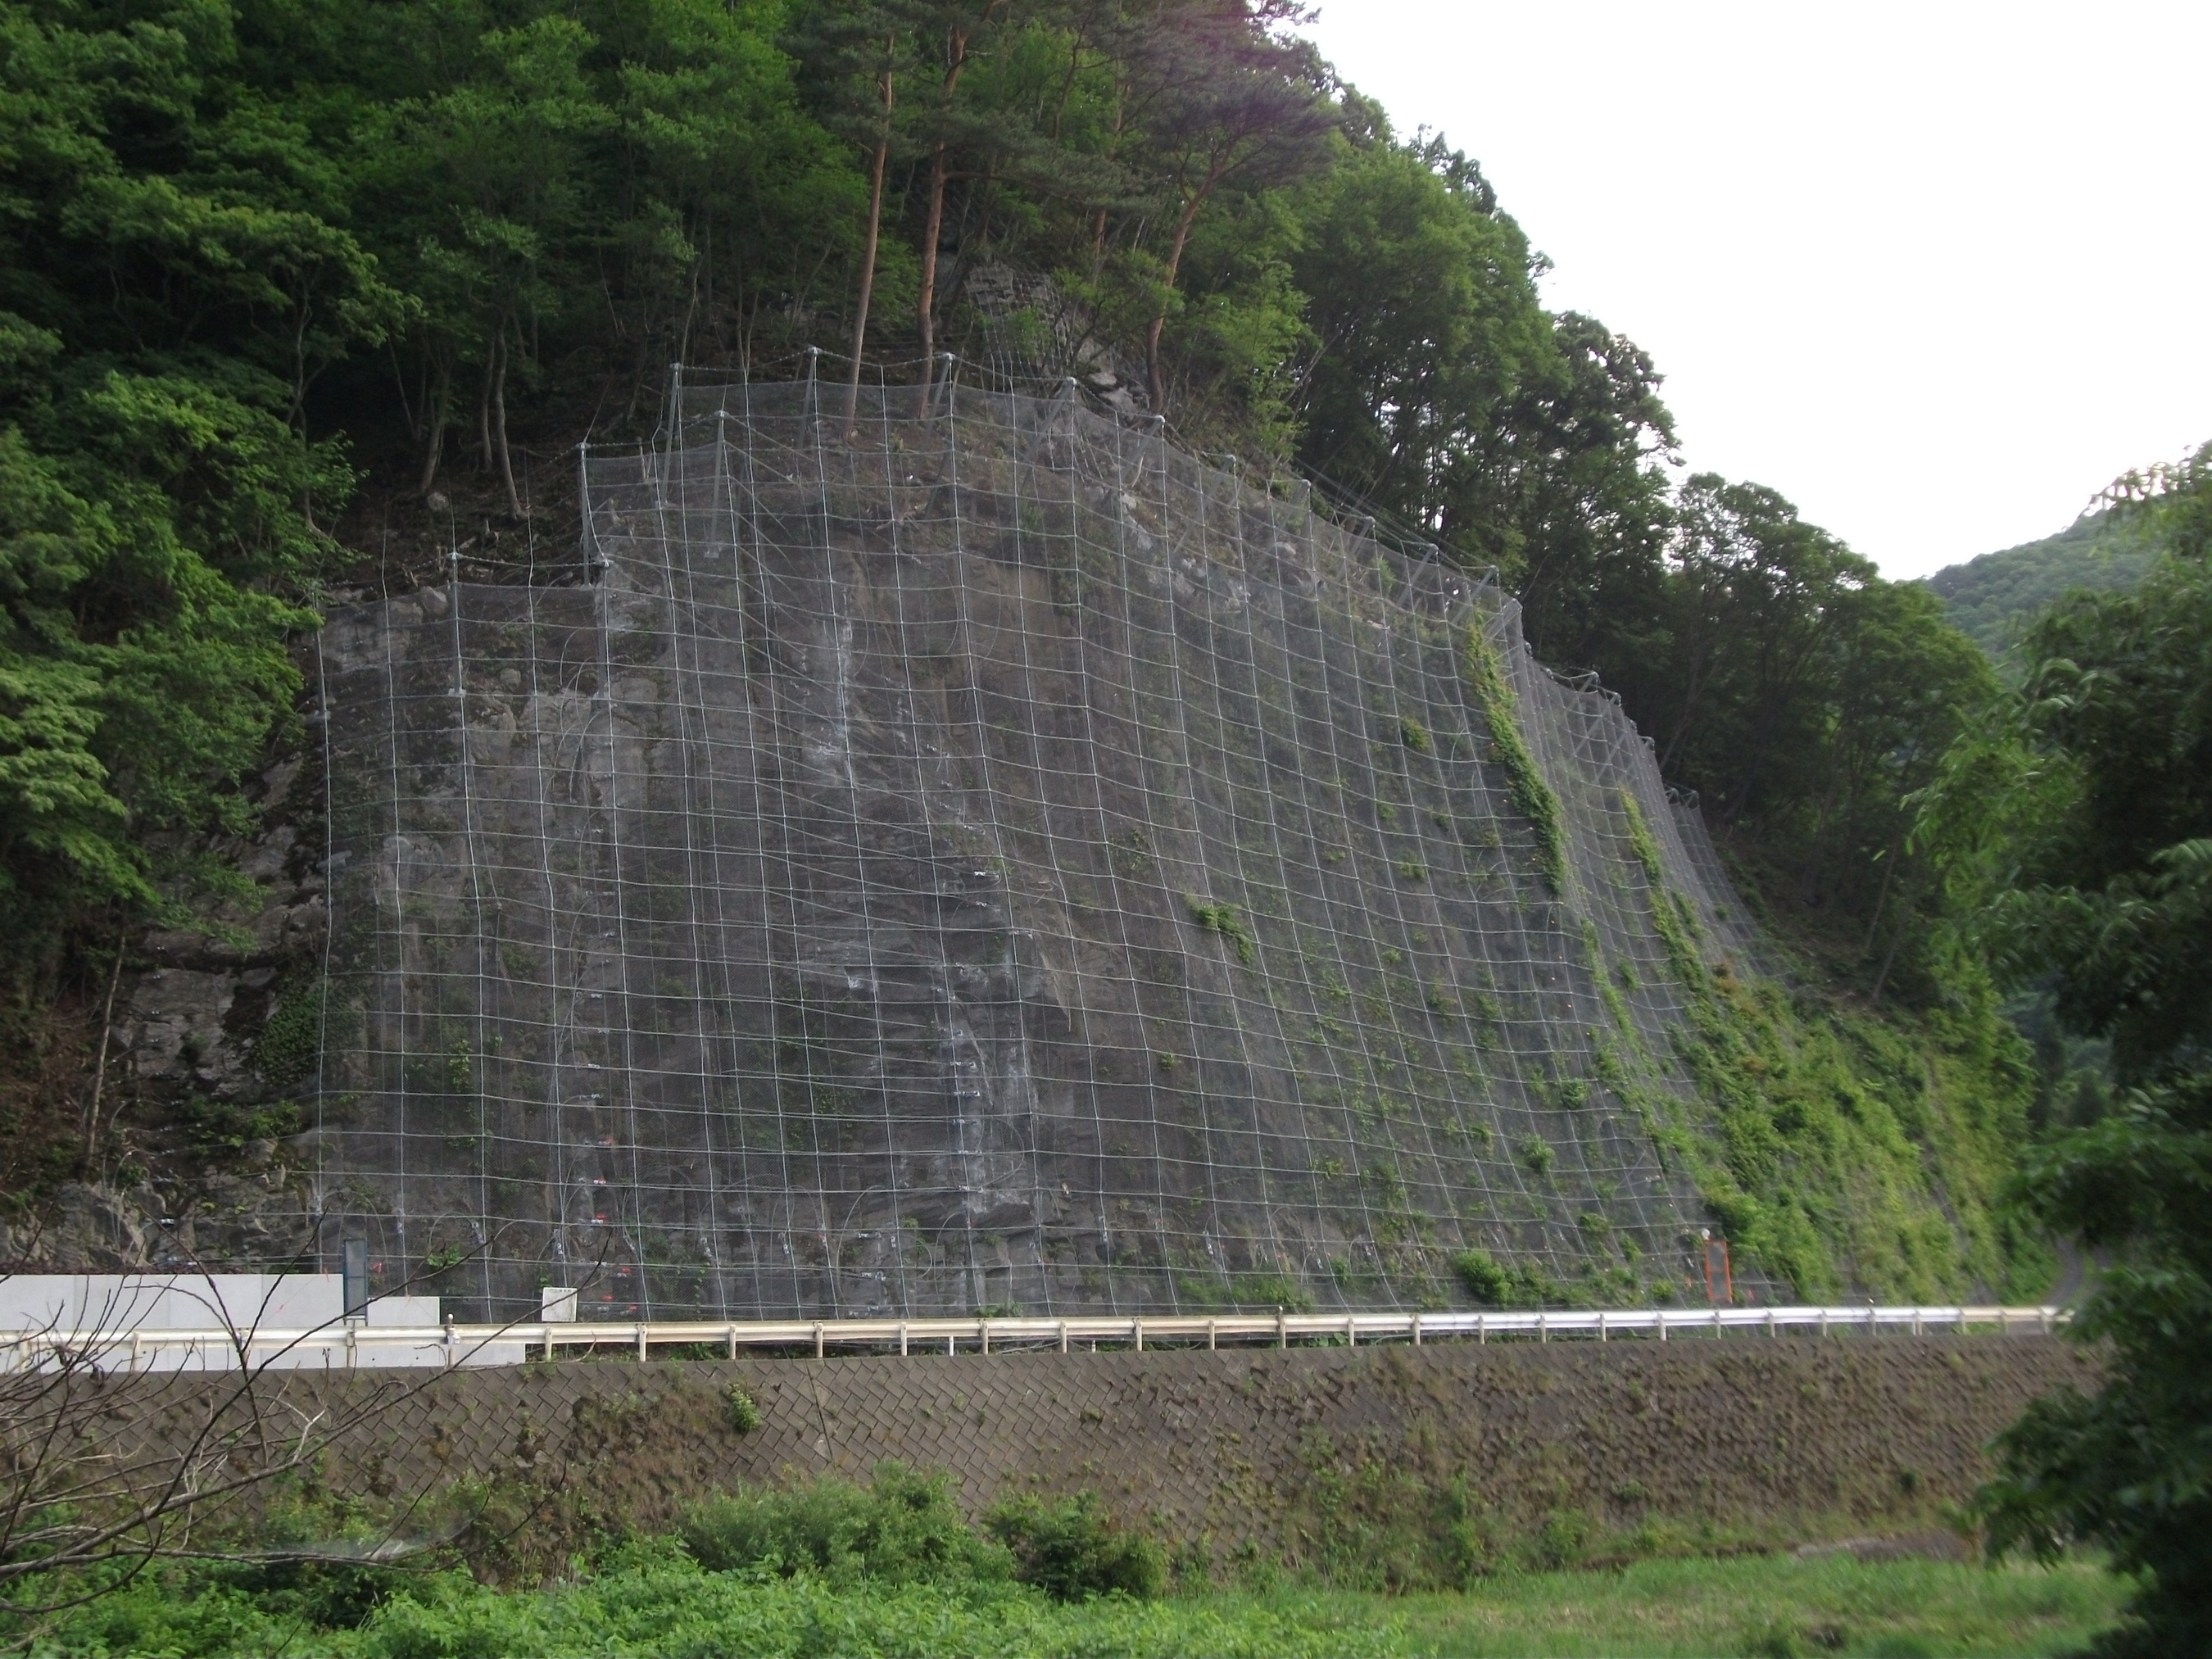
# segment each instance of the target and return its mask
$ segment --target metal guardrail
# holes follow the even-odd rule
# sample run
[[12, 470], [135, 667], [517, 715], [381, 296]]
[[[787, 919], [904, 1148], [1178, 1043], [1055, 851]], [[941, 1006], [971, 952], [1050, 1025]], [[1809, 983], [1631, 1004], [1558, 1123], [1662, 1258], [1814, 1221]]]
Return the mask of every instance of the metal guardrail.
[[26, 1330], [0, 1333], [0, 1370], [41, 1366], [68, 1356], [106, 1370], [249, 1368], [265, 1364], [295, 1368], [318, 1357], [331, 1370], [365, 1364], [376, 1350], [412, 1349], [431, 1365], [510, 1364], [570, 1350], [624, 1349], [646, 1362], [655, 1348], [714, 1349], [734, 1359], [743, 1349], [895, 1352], [1025, 1350], [1250, 1345], [1462, 1340], [1697, 1337], [1739, 1333], [1766, 1334], [1967, 1331], [2048, 1334], [2071, 1317], [2065, 1308], [1959, 1304], [1741, 1307], [1195, 1316], [1084, 1316], [744, 1322], [527, 1322], [409, 1327], [327, 1326], [313, 1329]]

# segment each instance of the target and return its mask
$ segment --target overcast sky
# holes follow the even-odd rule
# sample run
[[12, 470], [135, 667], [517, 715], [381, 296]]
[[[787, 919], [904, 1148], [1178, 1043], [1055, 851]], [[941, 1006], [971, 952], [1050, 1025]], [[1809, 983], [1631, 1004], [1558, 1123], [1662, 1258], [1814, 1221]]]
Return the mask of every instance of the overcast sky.
[[1770, 484], [1894, 576], [1909, 576], [2062, 529], [2113, 476], [2212, 440], [2212, 3], [1918, 3], [1608, 0], [1326, 0], [1310, 33], [1347, 79], [1383, 103], [1401, 132], [1436, 128], [1480, 161], [1508, 210], [1557, 267], [1544, 283], [1547, 306], [1590, 312], [1654, 354], [1690, 466]]

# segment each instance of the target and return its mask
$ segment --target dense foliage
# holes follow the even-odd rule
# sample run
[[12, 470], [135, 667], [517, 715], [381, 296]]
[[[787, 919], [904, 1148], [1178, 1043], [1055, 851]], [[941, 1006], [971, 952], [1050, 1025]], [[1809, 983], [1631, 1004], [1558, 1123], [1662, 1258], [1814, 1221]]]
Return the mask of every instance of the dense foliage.
[[2158, 547], [2130, 514], [2087, 514], [2055, 536], [1991, 553], [1939, 570], [1926, 584], [1944, 599], [1951, 620], [1997, 662], [2010, 662], [2021, 635], [2045, 608], [2073, 590], [2128, 590], [2140, 582], [2154, 561]]
[[1990, 799], [2001, 803], [1988, 939], [2005, 971], [2051, 987], [2059, 1018], [2078, 1033], [2108, 1039], [2122, 1097], [2100, 1121], [2054, 1134], [2028, 1158], [2022, 1185], [2045, 1223], [2112, 1257], [2082, 1310], [2078, 1334], [2109, 1345], [2112, 1380], [2095, 1398], [2070, 1394], [2039, 1403], [2003, 1441], [2004, 1474], [1988, 1496], [1996, 1537], [2049, 1553], [2079, 1537], [2107, 1546], [2121, 1569], [2146, 1574], [2136, 1621], [2107, 1644], [2114, 1653], [2212, 1652], [2212, 448], [2186, 465], [2123, 489], [2120, 510], [2150, 528], [2165, 551], [2136, 592], [2075, 594], [2048, 611], [2025, 639], [2026, 682], [1999, 726], [1961, 757], [1961, 816]]

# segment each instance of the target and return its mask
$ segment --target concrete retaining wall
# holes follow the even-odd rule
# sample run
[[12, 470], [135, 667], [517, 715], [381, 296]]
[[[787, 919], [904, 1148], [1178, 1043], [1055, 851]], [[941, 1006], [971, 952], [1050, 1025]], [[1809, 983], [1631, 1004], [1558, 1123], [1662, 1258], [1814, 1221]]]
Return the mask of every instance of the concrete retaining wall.
[[[607, 1360], [447, 1374], [394, 1401], [338, 1436], [322, 1467], [331, 1489], [398, 1498], [471, 1480], [514, 1520], [534, 1510], [555, 1534], [582, 1524], [666, 1525], [686, 1504], [733, 1481], [781, 1482], [829, 1473], [863, 1479], [879, 1459], [950, 1471], [975, 1509], [1009, 1492], [1097, 1489], [1118, 1512], [1218, 1559], [1255, 1551], [1299, 1561], [1355, 1536], [1464, 1521], [1486, 1549], [1560, 1530], [1599, 1546], [1654, 1528], [1705, 1543], [1893, 1533], [1936, 1525], [1987, 1474], [1983, 1447], [2034, 1395], [2063, 1383], [2094, 1386], [2094, 1357], [2054, 1339], [1944, 1336], [1376, 1347], [653, 1363]], [[264, 1403], [331, 1412], [394, 1382], [295, 1375], [270, 1379]], [[119, 1383], [111, 1420], [149, 1437], [194, 1415], [176, 1389]], [[762, 1426], [744, 1435], [731, 1428], [726, 1391], [735, 1382], [761, 1407]]]

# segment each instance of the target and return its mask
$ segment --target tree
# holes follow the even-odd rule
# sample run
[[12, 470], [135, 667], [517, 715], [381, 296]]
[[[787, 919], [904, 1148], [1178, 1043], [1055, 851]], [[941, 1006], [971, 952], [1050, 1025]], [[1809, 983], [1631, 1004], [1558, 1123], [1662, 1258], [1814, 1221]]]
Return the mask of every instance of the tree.
[[1192, 0], [1165, 10], [1158, 27], [1140, 38], [1140, 58], [1133, 69], [1149, 167], [1169, 222], [1166, 247], [1159, 260], [1158, 295], [1146, 331], [1144, 349], [1153, 409], [1163, 410], [1167, 401], [1160, 343], [1176, 294], [1178, 276], [1197, 216], [1224, 190], [1278, 188], [1326, 164], [1328, 137], [1341, 119], [1329, 100], [1328, 71], [1308, 43], [1277, 38], [1269, 27], [1298, 15], [1291, 0]]
[[588, 218], [592, 140], [612, 127], [615, 118], [589, 85], [583, 58], [595, 41], [580, 23], [547, 15], [514, 29], [490, 31], [481, 36], [482, 72], [433, 97], [394, 106], [374, 137], [385, 202], [423, 204], [412, 218], [417, 228], [407, 272], [426, 300], [424, 355], [432, 366], [422, 489], [429, 491], [441, 463], [456, 365], [473, 361], [478, 367], [477, 430], [483, 463], [500, 478], [510, 515], [524, 517], [508, 436], [507, 389], [516, 350], [527, 351], [543, 318], [575, 283], [562, 273], [561, 257]]
[[2112, 1256], [2071, 1328], [2077, 1340], [2105, 1345], [2110, 1380], [2094, 1397], [2069, 1390], [2036, 1403], [2000, 1441], [2002, 1474], [1983, 1495], [1994, 1545], [2049, 1554], [2077, 1538], [2107, 1548], [2116, 1570], [2143, 1576], [2130, 1621], [2101, 1644], [2112, 1654], [2212, 1653], [2212, 446], [2182, 466], [2116, 486], [2115, 507], [2154, 526], [2168, 550], [2138, 592], [2071, 596], [2048, 611], [2023, 643], [2028, 677], [2013, 707], [2018, 744], [2043, 782], [2044, 811], [2027, 829], [1987, 933], [2000, 966], [2014, 981], [2048, 979], [2062, 1019], [2077, 1033], [2109, 1037], [2123, 1098], [2100, 1122], [2056, 1134], [2027, 1159], [2021, 1188], [2043, 1222]]
[[920, 372], [921, 407], [927, 408], [934, 367], [937, 284], [946, 188], [952, 176], [951, 161], [957, 134], [963, 125], [958, 94], [961, 80], [994, 20], [1004, 25], [1003, 14], [1012, 0], [957, 0], [953, 4], [927, 4], [917, 31], [941, 43], [940, 76], [925, 118], [931, 131], [929, 179], [926, 187], [924, 225], [921, 236], [920, 290], [916, 304], [921, 355]]
[[1358, 140], [1346, 140], [1330, 173], [1310, 185], [1293, 267], [1317, 344], [1299, 398], [1301, 463], [1455, 546], [1477, 563], [1495, 551], [1484, 538], [1495, 526], [1467, 508], [1478, 452], [1545, 352], [1549, 325], [1537, 302], [1529, 251], [1518, 227], [1498, 212], [1495, 196], [1476, 164], [1434, 139], [1396, 144], [1373, 106], [1354, 102], [1349, 111], [1367, 127]]
[[1394, 143], [1379, 114], [1354, 96], [1346, 99], [1348, 119], [1363, 126], [1326, 177], [1310, 185], [1291, 264], [1316, 344], [1299, 392], [1301, 463], [1421, 528], [1467, 564], [1493, 566], [1522, 599], [1527, 635], [1549, 662], [1595, 667], [1640, 708], [1662, 630], [1668, 483], [1656, 460], [1672, 448], [1672, 428], [1649, 356], [1590, 318], [1544, 313], [1534, 284], [1542, 265], [1474, 161], [1433, 136]]
[[10, 7], [0, 28], [0, 924], [10, 975], [40, 968], [79, 926], [112, 941], [118, 915], [146, 911], [164, 872], [191, 861], [205, 830], [243, 828], [251, 815], [237, 786], [291, 718], [298, 683], [284, 635], [312, 618], [295, 603], [332, 558], [315, 516], [342, 507], [355, 481], [341, 441], [309, 434], [310, 388], [335, 357], [378, 343], [408, 308], [366, 247], [338, 222], [346, 193], [294, 112], [235, 88], [236, 42], [228, 13], [133, 21], [70, 9]]

